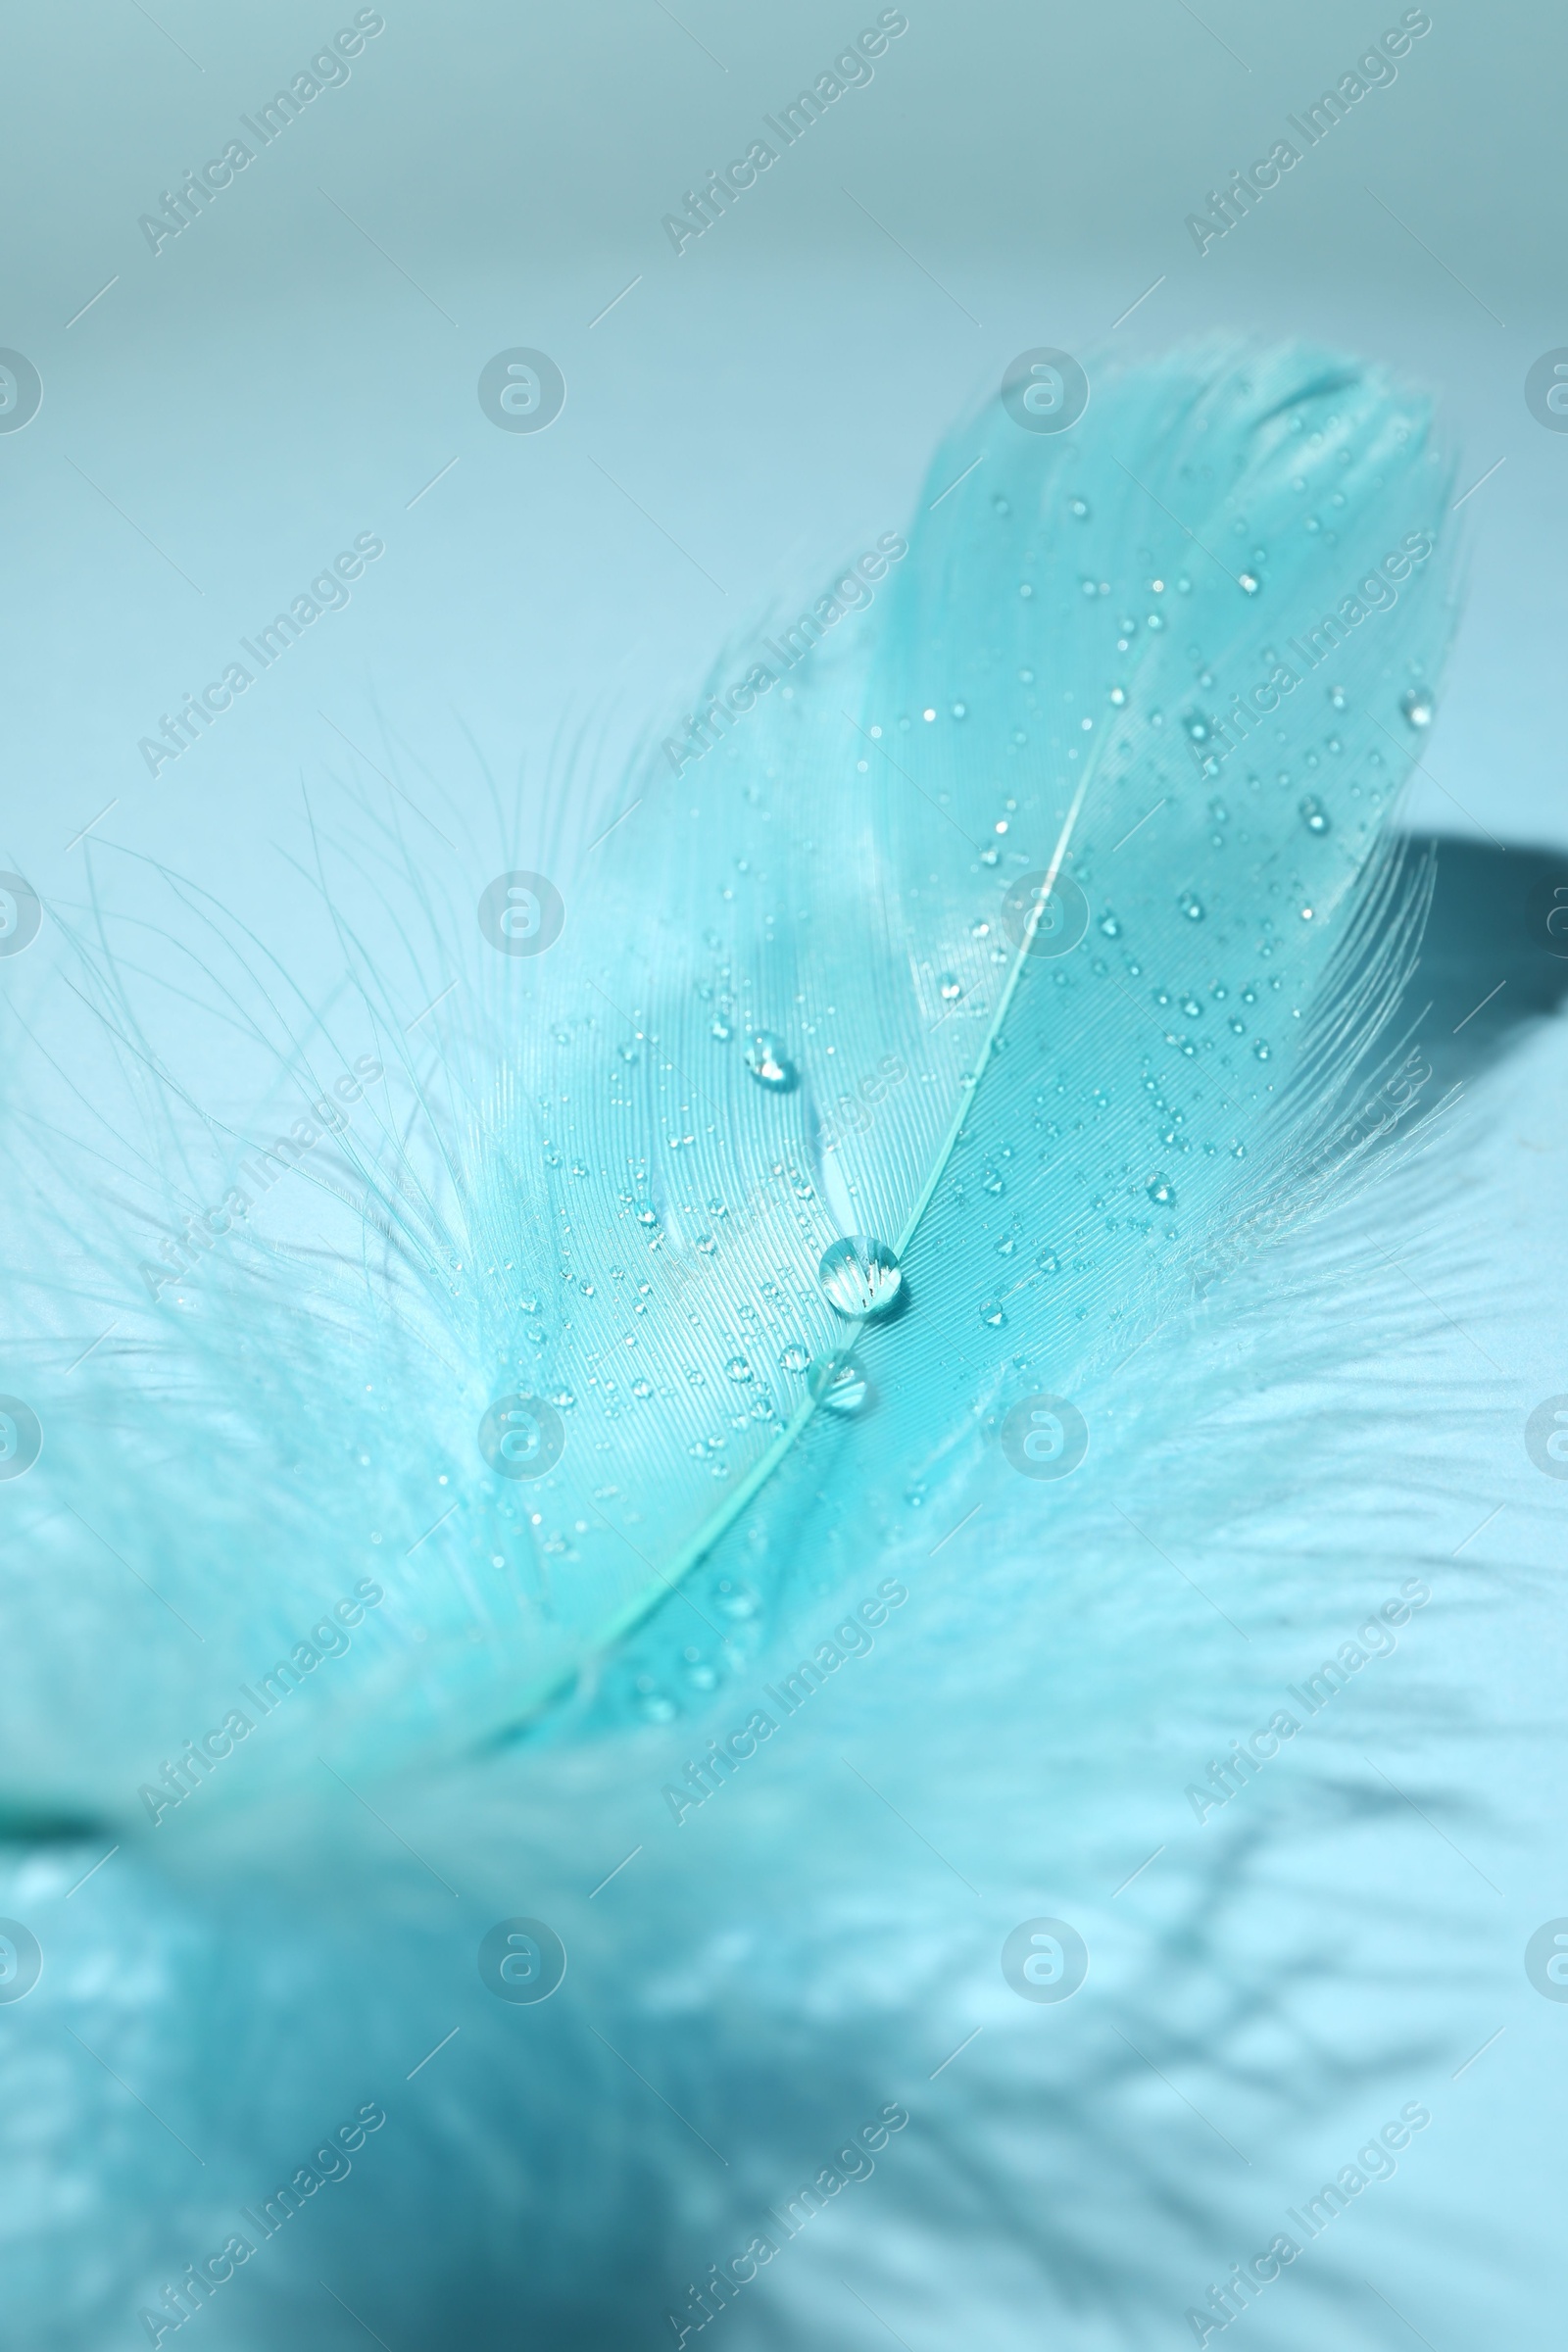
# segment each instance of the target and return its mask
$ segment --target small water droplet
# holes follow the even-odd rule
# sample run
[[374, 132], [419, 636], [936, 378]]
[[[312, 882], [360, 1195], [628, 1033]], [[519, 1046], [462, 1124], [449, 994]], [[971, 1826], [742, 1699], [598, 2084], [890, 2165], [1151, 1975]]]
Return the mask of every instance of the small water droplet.
[[1270, 1049], [1267, 1043], [1259, 1040], [1254, 1046], [1253, 1051], [1255, 1057], [1260, 1061], [1265, 1061], [1271, 1057]]
[[652, 1385], [645, 1380], [640, 1380], [633, 1384], [631, 1393], [635, 1396], [645, 1399], [653, 1394]]
[[733, 1381], [739, 1383], [750, 1382], [753, 1377], [752, 1367], [744, 1356], [737, 1354], [727, 1360], [725, 1367], [726, 1376]]
[[1056, 1252], [1051, 1250], [1046, 1250], [1037, 1256], [1036, 1265], [1041, 1271], [1053, 1274], [1060, 1270], [1060, 1259]]
[[1204, 907], [1194, 892], [1187, 892], [1182, 897], [1179, 903], [1183, 913], [1192, 921], [1196, 922], [1204, 919]]
[[1420, 686], [1406, 692], [1399, 703], [1401, 711], [1409, 726], [1419, 730], [1429, 727], [1435, 714], [1435, 699], [1429, 689]]
[[710, 1034], [717, 1042], [728, 1042], [733, 1034], [730, 1024], [719, 1018], [715, 1018], [710, 1025]]
[[874, 1400], [874, 1391], [871, 1383], [860, 1367], [851, 1359], [840, 1363], [824, 1362], [816, 1367], [811, 1380], [811, 1392], [823, 1407], [841, 1417], [855, 1417], [866, 1410]]
[[1115, 685], [1109, 691], [1108, 699], [1113, 706], [1119, 708], [1123, 707], [1127, 700], [1125, 689], [1119, 685]]
[[1107, 914], [1102, 918], [1099, 927], [1101, 933], [1107, 938], [1118, 938], [1121, 933], [1121, 926], [1118, 919], [1112, 914]]
[[1331, 820], [1320, 800], [1314, 796], [1308, 796], [1299, 803], [1299, 813], [1307, 830], [1316, 835], [1326, 834], [1331, 828]]
[[807, 1349], [797, 1344], [786, 1348], [778, 1359], [781, 1370], [797, 1375], [808, 1370], [809, 1359]]
[[658, 1215], [656, 1210], [651, 1204], [644, 1202], [638, 1206], [635, 1212], [637, 1221], [645, 1227], [651, 1228], [658, 1224]]
[[836, 1310], [850, 1319], [862, 1320], [886, 1311], [900, 1295], [903, 1278], [899, 1262], [885, 1244], [865, 1236], [851, 1236], [832, 1244], [819, 1260], [818, 1279], [826, 1298]]
[[991, 1328], [1001, 1328], [1006, 1321], [1005, 1310], [1000, 1301], [993, 1300], [982, 1304], [980, 1311], [981, 1320]]
[[1175, 1200], [1175, 1191], [1167, 1178], [1161, 1175], [1154, 1175], [1146, 1186], [1146, 1192], [1149, 1199], [1157, 1205], [1164, 1206], [1174, 1205]]
[[962, 994], [961, 984], [952, 973], [944, 973], [939, 982], [939, 992], [944, 1003], [955, 1003]]
[[1163, 629], [1165, 625], [1163, 616], [1157, 612], [1152, 612], [1147, 617], [1147, 625], [1150, 630], [1157, 632]]
[[549, 1403], [559, 1410], [569, 1410], [574, 1408], [576, 1403], [575, 1396], [569, 1389], [562, 1388], [551, 1395], [548, 1399]]
[[1334, 686], [1329, 691], [1329, 698], [1332, 708], [1338, 710], [1343, 710], [1347, 706], [1347, 699], [1345, 691], [1342, 686]]
[[1080, 497], [1075, 497], [1069, 501], [1069, 512], [1077, 520], [1088, 520], [1091, 515], [1091, 510], [1087, 501]]
[[762, 1031], [755, 1034], [746, 1052], [747, 1067], [758, 1082], [771, 1091], [782, 1092], [791, 1090], [797, 1081], [795, 1067], [783, 1051], [782, 1043], [773, 1033]]
[[1250, 597], [1258, 593], [1260, 584], [1256, 575], [1249, 571], [1245, 571], [1238, 575], [1238, 583], [1244, 592]]

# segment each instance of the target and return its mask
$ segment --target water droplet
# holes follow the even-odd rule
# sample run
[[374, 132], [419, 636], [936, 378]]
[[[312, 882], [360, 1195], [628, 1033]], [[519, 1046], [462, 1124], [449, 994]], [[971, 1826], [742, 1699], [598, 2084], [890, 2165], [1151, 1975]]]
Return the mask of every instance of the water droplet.
[[725, 1365], [726, 1376], [733, 1381], [739, 1383], [750, 1382], [753, 1377], [752, 1368], [744, 1356], [737, 1354], [728, 1359]]
[[952, 714], [955, 719], [961, 720], [966, 716], [966, 705], [959, 700], [952, 705]]
[[943, 1003], [955, 1003], [962, 994], [961, 985], [956, 977], [950, 973], [944, 973], [939, 982], [939, 990]]
[[1249, 571], [1244, 571], [1238, 577], [1238, 583], [1246, 595], [1252, 596], [1259, 592], [1260, 582], [1256, 575]]
[[1192, 921], [1196, 922], [1204, 919], [1204, 907], [1194, 892], [1186, 892], [1179, 902], [1183, 913]]
[[1210, 731], [1208, 723], [1200, 713], [1192, 713], [1185, 717], [1182, 722], [1184, 729], [1193, 741], [1200, 744], [1208, 739]]
[[1150, 1180], [1146, 1187], [1146, 1192], [1149, 1199], [1157, 1205], [1164, 1206], [1174, 1205], [1175, 1200], [1175, 1191], [1168, 1179], [1161, 1175], [1156, 1175]]
[[836, 1241], [820, 1257], [817, 1276], [825, 1296], [839, 1313], [859, 1321], [883, 1312], [893, 1304], [902, 1287], [902, 1272], [894, 1253], [881, 1242], [861, 1235]]
[[772, 1091], [781, 1092], [791, 1090], [796, 1082], [796, 1070], [784, 1052], [781, 1041], [771, 1032], [756, 1032], [746, 1052], [747, 1066], [758, 1082]]
[[1400, 710], [1408, 724], [1418, 730], [1428, 728], [1435, 714], [1435, 700], [1429, 688], [1421, 687], [1408, 690], [1400, 700]]
[[874, 1400], [874, 1391], [871, 1383], [860, 1367], [851, 1359], [840, 1363], [824, 1362], [816, 1367], [811, 1380], [811, 1392], [823, 1407], [841, 1417], [855, 1417], [866, 1410]]
[[1046, 1250], [1039, 1254], [1035, 1262], [1040, 1270], [1049, 1273], [1054, 1273], [1060, 1270], [1060, 1259], [1056, 1252], [1051, 1250]]
[[653, 1394], [652, 1385], [645, 1380], [640, 1380], [632, 1386], [632, 1395], [640, 1398], [646, 1398]]
[[715, 1018], [710, 1025], [710, 1034], [717, 1042], [728, 1042], [733, 1033], [729, 1024], [720, 1018]]
[[1125, 689], [1119, 685], [1115, 685], [1109, 691], [1108, 699], [1113, 706], [1119, 708], [1123, 707], [1127, 700]]
[[1018, 590], [1019, 597], [1026, 600], [1032, 598], [1034, 592], [1033, 587], [1030, 583], [1020, 583]]
[[1108, 913], [1101, 919], [1099, 927], [1102, 934], [1108, 938], [1115, 938], [1121, 935], [1121, 926], [1117, 918]]
[[1164, 629], [1165, 623], [1162, 615], [1157, 612], [1152, 612], [1147, 617], [1147, 625], [1151, 631], [1158, 631]]
[[1299, 813], [1308, 831], [1316, 835], [1326, 834], [1331, 828], [1331, 820], [1320, 800], [1314, 796], [1308, 796], [1299, 803]]
[[635, 1212], [637, 1221], [645, 1227], [655, 1227], [659, 1221], [656, 1209], [650, 1204], [645, 1202], [638, 1206]]
[[991, 1328], [1001, 1328], [1006, 1321], [1005, 1310], [1000, 1301], [993, 1300], [983, 1304], [980, 1310], [981, 1320]]
[[1069, 512], [1077, 520], [1088, 520], [1091, 515], [1091, 510], [1087, 501], [1080, 497], [1076, 497], [1069, 501]]
[[1343, 710], [1347, 706], [1347, 698], [1344, 688], [1336, 685], [1329, 690], [1329, 698], [1332, 708], [1338, 710]]
[[993, 498], [993, 510], [1000, 516], [1005, 516], [1010, 514], [1010, 507], [1008, 501], [1004, 497], [1000, 495]]
[[808, 1369], [809, 1358], [806, 1348], [798, 1345], [792, 1345], [783, 1350], [778, 1360], [781, 1369], [791, 1374], [800, 1374]]
[[574, 1408], [576, 1403], [575, 1396], [569, 1389], [562, 1388], [551, 1395], [548, 1399], [549, 1403], [559, 1410], [569, 1410]]
[[1254, 1046], [1253, 1051], [1255, 1057], [1260, 1061], [1265, 1061], [1271, 1057], [1270, 1049], [1267, 1043], [1259, 1040]]

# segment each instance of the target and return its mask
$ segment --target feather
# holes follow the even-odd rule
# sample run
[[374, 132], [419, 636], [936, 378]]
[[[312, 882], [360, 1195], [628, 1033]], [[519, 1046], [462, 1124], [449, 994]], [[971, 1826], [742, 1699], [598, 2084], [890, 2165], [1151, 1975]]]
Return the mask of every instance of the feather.
[[[866, 1732], [955, 1765], [997, 1707], [997, 1744], [965, 1795], [991, 1812], [1076, 1781], [1066, 1733], [1041, 1785], [1027, 1763], [1054, 1628], [1070, 1622], [1086, 1695], [1050, 1686], [1086, 1741], [1093, 1705], [1139, 1718], [1102, 1575], [1155, 1633], [1186, 1597], [1129, 1566], [1118, 1494], [1178, 1448], [1198, 1398], [1216, 1452], [1186, 1507], [1258, 1530], [1293, 1507], [1244, 1435], [1250, 1284], [1280, 1322], [1279, 1262], [1314, 1299], [1323, 1218], [1422, 1093], [1395, 1019], [1431, 884], [1387, 827], [1431, 707], [1452, 614], [1443, 535], [1448, 478], [1422, 403], [1377, 371], [1310, 353], [1223, 346], [1102, 373], [1073, 431], [1040, 435], [993, 406], [938, 454], [915, 528], [823, 603], [873, 609], [802, 658], [787, 643], [709, 714], [590, 808], [497, 834], [487, 891], [435, 878], [398, 843], [313, 831], [315, 869], [352, 985], [325, 1011], [297, 998], [268, 951], [173, 877], [179, 938], [151, 950], [159, 986], [197, 1000], [311, 1108], [246, 1130], [183, 1083], [109, 913], [70, 926], [67, 951], [104, 1072], [87, 1148], [129, 1190], [149, 1233], [138, 1307], [101, 1200], [62, 1215], [55, 1118], [22, 1134], [17, 1194], [45, 1232], [34, 1325], [103, 1302], [123, 1332], [41, 1401], [46, 1446], [15, 1498], [3, 1601], [5, 1790], [34, 1847], [16, 1875], [88, 2055], [131, 2081], [213, 2180], [138, 2193], [145, 2145], [73, 2075], [37, 2111], [95, 2120], [83, 2197], [111, 2252], [37, 2338], [85, 2345], [172, 2241], [204, 2254], [286, 2163], [403, 2074], [377, 2196], [343, 2195], [332, 2241], [351, 2307], [389, 2260], [428, 2340], [483, 2340], [518, 2294], [561, 2341], [626, 2341], [703, 2241], [719, 2256], [811, 2158], [821, 2103], [801, 2097], [742, 2155], [746, 2038], [712, 2005], [737, 1970], [758, 1987], [756, 2080], [777, 2103], [793, 2047], [839, 2077], [848, 2133], [906, 2093], [892, 2052], [981, 1935], [895, 1869], [881, 1894], [862, 1890], [846, 1842], [813, 1886], [794, 1854], [805, 1822], [866, 1794], [850, 1790], [814, 1728], [792, 1775], [755, 1762], [747, 1831], [709, 1831], [744, 1768], [690, 1770], [703, 1740], [770, 1712], [810, 1630], [811, 1706], [916, 1592], [926, 1613]], [[568, 2002], [519, 2012], [489, 1997], [473, 1949], [495, 1920], [538, 1915], [588, 1851], [612, 1878], [574, 1898]], [[989, 2073], [968, 2138], [1008, 2261], [1040, 2254], [983, 2137], [1038, 2129], [1055, 2062], [1031, 2061], [1024, 2101]], [[307, 2257], [269, 2238], [226, 2326], [331, 2340]], [[698, 1828], [747, 1889], [727, 1927], [674, 1948]], [[856, 2060], [844, 2028], [904, 1936], [919, 1971]], [[88, 1828], [124, 1856], [96, 1928], [68, 1925], [66, 1886], [93, 1862]], [[181, 2015], [195, 1983], [210, 2042], [245, 2048], [227, 2115]], [[1047, 2292], [1072, 2306], [1094, 2225], [1046, 2233]], [[906, 2210], [930, 2223], [941, 2135], [911, 2135]], [[1022, 1888], [1033, 1813], [994, 1835], [989, 1880]], [[1306, 1379], [1333, 1351], [1321, 1315], [1270, 1372]], [[462, 2290], [421, 2224], [477, 2250]], [[642, 2100], [649, 2072], [679, 2086], [672, 2123]], [[1058, 2094], [1088, 2130], [1086, 2059]], [[1162, 2254], [1125, 2287], [1146, 2318]], [[921, 2275], [894, 2222], [880, 2260]], [[104, 1985], [116, 1944], [137, 1955], [125, 1988]], [[287, 2019], [301, 2061], [268, 2077]]]

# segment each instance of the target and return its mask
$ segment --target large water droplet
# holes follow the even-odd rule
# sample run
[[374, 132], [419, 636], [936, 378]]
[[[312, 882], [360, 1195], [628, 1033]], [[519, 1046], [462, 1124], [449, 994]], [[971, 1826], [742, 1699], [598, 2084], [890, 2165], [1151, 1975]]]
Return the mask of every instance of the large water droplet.
[[864, 1412], [875, 1401], [875, 1392], [867, 1376], [852, 1359], [840, 1363], [824, 1362], [814, 1369], [810, 1384], [812, 1393], [822, 1406], [841, 1417], [855, 1417]]
[[747, 1067], [758, 1082], [772, 1091], [789, 1091], [796, 1083], [795, 1067], [783, 1051], [782, 1043], [774, 1034], [765, 1031], [755, 1034], [746, 1051]]
[[851, 1319], [861, 1320], [887, 1311], [902, 1290], [902, 1272], [894, 1254], [882, 1242], [863, 1236], [852, 1236], [837, 1241], [821, 1256], [817, 1276], [825, 1296], [838, 1312]]
[[750, 1382], [753, 1377], [752, 1368], [744, 1356], [737, 1354], [726, 1360], [725, 1369], [727, 1377], [737, 1383]]
[[1429, 689], [1420, 687], [1407, 691], [1401, 699], [1400, 710], [1408, 724], [1418, 730], [1428, 728], [1435, 714], [1435, 699]]

